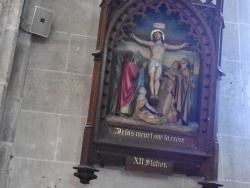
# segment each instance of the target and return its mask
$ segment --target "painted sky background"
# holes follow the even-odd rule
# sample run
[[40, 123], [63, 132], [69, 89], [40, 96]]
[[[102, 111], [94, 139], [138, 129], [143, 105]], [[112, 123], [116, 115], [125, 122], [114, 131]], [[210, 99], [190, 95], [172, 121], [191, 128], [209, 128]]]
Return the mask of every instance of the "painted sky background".
[[153, 23], [157, 22], [158, 23], [163, 23], [165, 24], [165, 28], [163, 31], [165, 35], [165, 41], [173, 43], [181, 43], [186, 41], [189, 42], [194, 42], [191, 38], [187, 38], [187, 35], [186, 35], [189, 30], [189, 25], [185, 24], [180, 24], [180, 18], [179, 13], [174, 13], [170, 15], [166, 14], [167, 9], [165, 5], [166, 4], [162, 4], [158, 13], [154, 10], [150, 8], [147, 8], [145, 13], [147, 16], [145, 19], [140, 16], [135, 15], [134, 18], [134, 23], [136, 23], [136, 28], [125, 28], [126, 33], [133, 33], [141, 38], [145, 40], [150, 40], [150, 34], [153, 29], [156, 29], [153, 27]]

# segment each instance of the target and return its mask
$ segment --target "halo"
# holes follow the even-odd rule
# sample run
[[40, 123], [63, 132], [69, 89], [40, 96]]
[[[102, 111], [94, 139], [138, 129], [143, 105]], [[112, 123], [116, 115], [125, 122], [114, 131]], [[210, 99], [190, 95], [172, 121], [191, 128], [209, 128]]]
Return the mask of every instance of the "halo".
[[159, 29], [155, 29], [151, 32], [150, 37], [152, 41], [153, 39], [153, 37], [154, 33], [159, 32], [162, 34], [162, 39], [165, 40], [165, 36], [163, 32], [164, 31], [162, 31]]

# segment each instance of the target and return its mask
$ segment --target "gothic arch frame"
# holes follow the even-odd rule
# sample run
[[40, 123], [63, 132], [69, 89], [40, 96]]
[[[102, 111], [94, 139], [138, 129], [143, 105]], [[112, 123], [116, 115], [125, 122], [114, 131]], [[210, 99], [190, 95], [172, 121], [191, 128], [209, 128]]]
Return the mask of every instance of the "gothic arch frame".
[[[191, 27], [196, 33], [200, 44], [201, 56], [201, 65], [200, 69], [201, 73], [201, 78], [199, 100], [200, 105], [199, 106], [199, 126], [200, 124], [199, 133], [199, 149], [203, 151], [208, 154], [210, 154], [211, 147], [211, 143], [205, 141], [214, 136], [214, 129], [209, 129], [206, 127], [212, 127], [210, 122], [214, 122], [214, 111], [215, 109], [214, 98], [216, 94], [214, 90], [210, 87], [216, 87], [216, 83], [218, 75], [217, 68], [217, 62], [215, 41], [211, 28], [202, 15], [190, 5], [187, 1], [163, 0], [153, 1], [155, 0], [142, 0], [138, 1], [134, 0], [126, 2], [126, 4], [116, 11], [116, 13], [112, 17], [108, 26], [103, 49], [102, 68], [102, 73], [100, 83], [101, 86], [99, 96], [103, 103], [101, 104], [103, 108], [107, 106], [108, 100], [104, 98], [108, 97], [110, 73], [111, 71], [112, 54], [123, 26], [135, 13], [144, 8], [158, 3], [164, 3], [168, 4], [178, 10], [179, 13], [182, 14], [182, 20], [184, 17], [188, 20]], [[104, 112], [101, 116], [105, 116], [105, 109]], [[99, 119], [96, 119], [98, 125], [99, 124]], [[104, 120], [104, 118], [101, 118], [100, 121]]]

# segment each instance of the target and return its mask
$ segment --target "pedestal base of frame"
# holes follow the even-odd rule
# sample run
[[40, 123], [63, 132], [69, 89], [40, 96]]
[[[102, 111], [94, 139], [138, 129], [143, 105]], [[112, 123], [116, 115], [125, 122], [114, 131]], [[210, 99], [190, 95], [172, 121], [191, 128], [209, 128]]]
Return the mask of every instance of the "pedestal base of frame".
[[79, 178], [81, 183], [84, 184], [89, 184], [90, 180], [96, 179], [97, 177], [94, 173], [99, 171], [99, 170], [94, 168], [94, 167], [86, 165], [80, 165], [76, 167], [72, 167], [75, 169], [77, 169], [77, 172], [73, 175]]
[[204, 180], [200, 182], [197, 183], [200, 185], [202, 185], [202, 188], [218, 188], [223, 186], [223, 185], [218, 183], [217, 181], [208, 180]]

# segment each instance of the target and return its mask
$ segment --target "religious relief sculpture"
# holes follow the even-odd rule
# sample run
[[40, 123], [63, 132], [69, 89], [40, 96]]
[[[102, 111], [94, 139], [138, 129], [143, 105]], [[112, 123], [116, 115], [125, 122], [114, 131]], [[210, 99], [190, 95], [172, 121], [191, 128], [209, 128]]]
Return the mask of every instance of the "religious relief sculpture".
[[180, 73], [177, 77], [176, 90], [176, 95], [177, 110], [179, 114], [179, 118], [182, 122], [183, 125], [188, 125], [188, 114], [190, 109], [189, 106], [189, 102], [190, 90], [195, 87], [195, 84], [192, 76], [191, 67], [190, 61], [186, 58], [183, 58], [181, 62], [180, 63]]
[[[165, 36], [162, 30], [158, 29], [154, 29], [151, 33], [150, 37], [152, 41], [146, 41], [142, 40], [134, 35], [134, 33], [130, 34], [130, 37], [140, 44], [146, 46], [150, 48], [151, 54], [148, 70], [148, 72], [150, 79], [150, 86], [151, 96], [150, 98], [158, 100], [158, 93], [160, 85], [160, 78], [162, 74], [162, 66], [165, 50], [178, 50], [188, 46], [188, 43], [184, 43], [180, 45], [173, 46], [166, 43], [162, 43], [165, 38]], [[163, 25], [162, 29], [163, 27], [164, 29], [166, 25], [157, 23], [157, 25]]]
[[156, 124], [160, 124], [163, 123], [163, 122], [160, 117], [160, 113], [149, 104], [147, 99], [146, 98], [147, 91], [146, 90], [144, 87], [141, 87], [139, 90], [139, 94], [137, 98], [134, 112], [133, 116], [136, 117], [137, 117], [148, 123]]
[[[139, 67], [138, 58], [135, 58], [134, 52], [130, 51], [125, 52], [124, 62], [122, 65], [120, 78], [119, 93], [117, 103], [117, 110], [116, 115], [121, 116], [125, 115], [132, 118], [131, 115], [137, 111], [136, 106], [137, 102], [135, 100], [139, 94], [138, 92], [138, 88], [143, 87], [149, 89], [144, 91], [149, 94], [144, 97], [148, 102], [148, 104], [159, 111], [159, 115], [161, 115], [161, 120], [153, 121], [146, 121], [147, 122], [153, 124], [162, 124], [166, 125], [170, 123], [177, 125], [189, 125], [189, 121], [196, 122], [195, 118], [189, 118], [190, 114], [196, 115], [195, 113], [190, 106], [191, 102], [197, 104], [197, 99], [194, 98], [196, 92], [192, 92], [196, 84], [194, 78], [193, 79], [194, 68], [196, 68], [196, 75], [198, 79], [199, 60], [197, 56], [197, 52], [188, 51], [189, 43], [187, 42], [183, 42], [179, 44], [169, 44], [165, 42], [165, 29], [166, 25], [165, 23], [153, 22], [151, 34], [149, 35], [151, 40], [145, 40], [136, 35], [132, 32], [128, 34], [132, 40], [130, 43], [135, 43], [142, 46], [137, 46], [137, 50], [146, 50], [140, 47], [144, 46], [148, 49], [146, 61], [144, 59], [143, 65], [146, 71], [140, 72], [139, 74]], [[136, 44], [128, 44], [128, 42], [123, 42], [129, 47]], [[145, 121], [147, 115], [145, 113], [143, 118], [141, 120]], [[169, 59], [174, 59], [172, 65]], [[182, 50], [181, 54], [179, 54], [178, 50]], [[171, 52], [172, 54], [165, 53], [167, 51]]]
[[103, 168], [106, 164], [124, 167], [128, 170], [137, 170], [170, 175], [174, 173], [205, 177], [203, 181], [197, 182], [205, 188], [217, 188], [223, 186], [217, 183], [218, 145], [216, 135], [217, 126], [216, 122], [217, 76], [221, 74], [218, 70], [220, 55], [221, 30], [223, 26], [222, 14], [223, 0], [216, 0], [216, 5], [210, 0], [205, 1], [197, 0], [102, 0], [101, 7], [100, 26], [98, 34], [97, 49], [93, 54], [95, 63], [92, 84], [92, 89], [87, 123], [84, 132], [83, 150], [80, 165], [75, 167], [78, 171], [75, 175], [85, 184], [96, 177], [97, 168], [93, 164], [100, 164]]
[[164, 82], [162, 83], [161, 96], [162, 110], [163, 115], [166, 116], [168, 122], [176, 123], [179, 119], [180, 120], [182, 125], [188, 125], [188, 115], [190, 111], [190, 105], [189, 103], [191, 90], [195, 88], [195, 84], [194, 79], [192, 74], [192, 70], [190, 62], [187, 58], [184, 58], [180, 61], [174, 61], [172, 65], [168, 70], [163, 73], [164, 77]]

